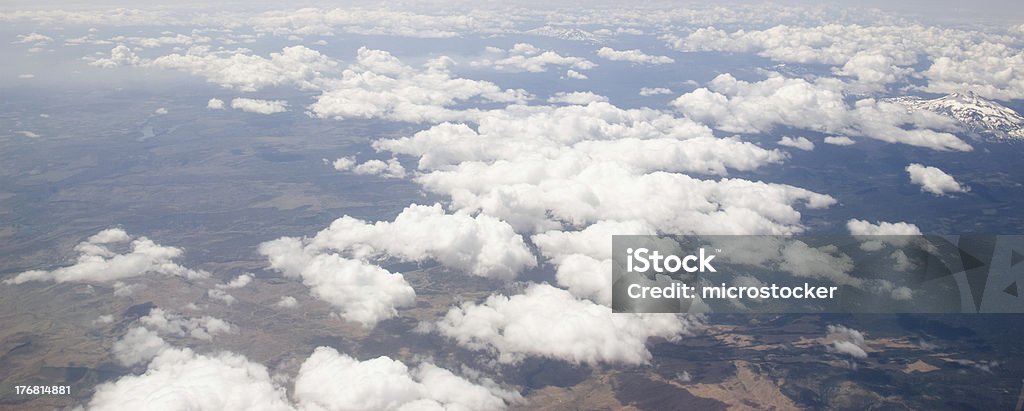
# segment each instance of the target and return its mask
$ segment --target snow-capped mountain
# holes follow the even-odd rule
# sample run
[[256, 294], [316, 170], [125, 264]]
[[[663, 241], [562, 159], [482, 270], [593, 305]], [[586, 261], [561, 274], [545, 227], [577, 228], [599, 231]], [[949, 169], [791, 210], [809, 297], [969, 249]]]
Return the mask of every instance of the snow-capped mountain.
[[527, 31], [524, 33], [533, 35], [557, 38], [565, 40], [580, 41], [596, 41], [597, 37], [592, 33], [576, 28], [565, 28], [550, 26], [549, 25]]
[[951, 117], [962, 123], [966, 129], [978, 134], [994, 136], [998, 138], [1005, 138], [1024, 139], [1024, 117], [1013, 110], [1000, 104], [977, 95], [970, 91], [965, 92], [955, 92], [946, 96], [934, 99], [924, 99], [917, 97], [900, 97], [887, 100], [902, 104], [913, 110], [926, 110]]

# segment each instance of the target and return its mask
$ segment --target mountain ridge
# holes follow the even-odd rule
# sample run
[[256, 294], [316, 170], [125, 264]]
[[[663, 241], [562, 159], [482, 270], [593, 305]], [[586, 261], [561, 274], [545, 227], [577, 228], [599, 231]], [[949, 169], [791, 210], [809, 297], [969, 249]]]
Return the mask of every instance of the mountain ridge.
[[911, 96], [891, 98], [885, 100], [906, 106], [910, 111], [925, 110], [950, 117], [957, 120], [968, 130], [977, 134], [994, 136], [999, 139], [1024, 139], [1024, 117], [1015, 111], [997, 102], [982, 97], [971, 91], [959, 91], [934, 99], [927, 99]]

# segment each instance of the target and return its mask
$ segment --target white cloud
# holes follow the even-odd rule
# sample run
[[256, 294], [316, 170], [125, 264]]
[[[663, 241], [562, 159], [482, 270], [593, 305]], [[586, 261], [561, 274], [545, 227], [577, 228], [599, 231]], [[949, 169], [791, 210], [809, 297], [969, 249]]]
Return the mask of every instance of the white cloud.
[[[664, 37], [677, 49], [688, 51], [723, 51], [753, 53], [778, 61], [800, 63], [819, 63], [832, 65], [834, 74], [851, 77], [870, 90], [880, 90], [887, 84], [918, 76], [927, 80], [925, 91], [944, 93], [967, 89], [986, 97], [1006, 100], [1024, 98], [1024, 73], [1004, 70], [1024, 64], [1024, 52], [1018, 46], [1016, 37], [993, 33], [916, 25], [891, 25], [827, 24], [819, 26], [805, 27], [793, 25], [781, 25], [762, 30], [740, 30], [731, 33], [711, 27], [699, 29], [684, 37], [671, 35]], [[925, 70], [915, 74], [915, 65], [929, 64]]]
[[419, 261], [434, 260], [447, 267], [483, 277], [510, 279], [522, 270], [536, 265], [535, 258], [525, 245], [522, 236], [516, 234], [508, 224], [488, 215], [473, 216], [460, 212], [448, 215], [438, 203], [433, 206], [411, 205], [401, 212], [393, 222], [381, 221], [372, 224], [346, 216], [334, 221], [329, 228], [320, 232], [308, 244], [314, 250], [332, 250], [350, 254], [359, 259], [386, 257], [396, 258], [402, 261]]
[[635, 63], [656, 65], [665, 64], [670, 64], [676, 61], [668, 56], [649, 55], [637, 49], [620, 51], [607, 47], [603, 47], [597, 51], [597, 55], [602, 58], [614, 61], [627, 61]]
[[[89, 410], [121, 410], [126, 409], [169, 410], [185, 409], [202, 410], [294, 410], [287, 398], [285, 389], [275, 384], [265, 367], [235, 353], [198, 354], [190, 349], [163, 347], [154, 357], [143, 374], [125, 376], [115, 381], [98, 385], [88, 405]], [[141, 354], [120, 357], [127, 361], [143, 358]], [[152, 335], [146, 335], [145, 343], [155, 342]]]
[[607, 102], [609, 98], [587, 91], [585, 92], [557, 92], [547, 100], [550, 103], [560, 103], [576, 105], [586, 105], [595, 102]]
[[312, 410], [503, 410], [509, 402], [520, 400], [519, 394], [498, 388], [493, 382], [488, 381], [478, 384], [429, 363], [423, 363], [411, 369], [401, 362], [384, 356], [364, 361], [360, 361], [327, 347], [318, 347], [302, 365], [295, 382], [294, 396], [300, 408]]
[[114, 321], [114, 317], [113, 316], [108, 314], [109, 315], [100, 315], [97, 319], [92, 322], [95, 324], [109, 324], [113, 322]]
[[574, 79], [585, 80], [589, 77], [575, 70], [570, 69], [566, 71], [566, 77], [572, 79]]
[[120, 297], [127, 297], [133, 295], [135, 292], [146, 288], [145, 284], [128, 284], [121, 281], [116, 281], [113, 285], [113, 295]]
[[269, 86], [294, 85], [304, 89], [317, 89], [324, 76], [336, 71], [338, 63], [315, 50], [300, 46], [285, 47], [281, 52], [271, 54], [267, 57], [248, 54], [241, 50], [232, 52], [222, 51], [211, 51], [207, 46], [196, 46], [188, 49], [185, 54], [171, 54], [143, 62], [136, 56], [132, 59], [122, 58], [115, 60], [113, 54], [110, 60], [133, 64], [182, 71], [205, 78], [209, 81], [223, 87], [252, 92]]
[[743, 133], [768, 133], [780, 125], [825, 133], [863, 136], [893, 143], [899, 143], [941, 150], [971, 151], [971, 146], [950, 133], [936, 130], [954, 129], [955, 125], [948, 119], [934, 113], [909, 112], [900, 105], [868, 99], [857, 100], [851, 108], [844, 99], [844, 85], [834, 80], [820, 79], [814, 82], [771, 74], [767, 79], [756, 82], [741, 81], [728, 74], [721, 74], [711, 81], [708, 86], [680, 96], [672, 103], [675, 108], [694, 120], [710, 124], [723, 131]]
[[338, 254], [325, 252], [306, 244], [301, 239], [285, 237], [260, 244], [259, 252], [270, 259], [270, 267], [282, 273], [287, 277], [301, 279], [315, 297], [325, 301], [340, 309], [342, 318], [360, 323], [365, 327], [373, 327], [377, 322], [397, 316], [397, 308], [411, 306], [415, 301], [415, 292], [400, 273], [392, 273], [378, 266], [361, 261], [342, 257]]
[[48, 43], [53, 41], [52, 37], [41, 34], [40, 33], [32, 32], [32, 33], [21, 35], [16, 36], [17, 40], [13, 43], [27, 44], [31, 43], [36, 44], [43, 44]]
[[224, 303], [229, 306], [236, 302], [237, 299], [222, 289], [208, 289], [207, 296], [212, 299], [218, 300]]
[[243, 98], [236, 98], [231, 101], [231, 107], [237, 109], [247, 112], [262, 114], [270, 114], [279, 113], [287, 111], [287, 102], [280, 100], [266, 100]]
[[912, 163], [905, 168], [910, 177], [912, 183], [920, 185], [922, 191], [941, 196], [947, 193], [960, 193], [970, 191], [969, 187], [960, 184], [951, 176], [940, 169], [935, 167], [920, 165], [922, 164]]
[[804, 137], [794, 137], [784, 136], [776, 143], [782, 146], [791, 147], [806, 151], [812, 151], [814, 148], [814, 143], [808, 139]]
[[120, 66], [135, 65], [139, 65], [143, 64], [143, 60], [128, 47], [124, 45], [119, 45], [110, 50], [110, 57], [95, 59], [89, 62], [89, 64], [95, 66], [103, 68], [112, 68]]
[[297, 299], [291, 296], [282, 296], [278, 302], [274, 304], [275, 307], [284, 308], [295, 308], [298, 304]]
[[207, 106], [207, 108], [213, 110], [222, 110], [226, 107], [224, 101], [216, 98], [212, 98], [208, 101]]
[[[109, 282], [149, 274], [155, 274], [196, 279], [209, 277], [209, 273], [201, 270], [195, 271], [172, 262], [183, 254], [183, 250], [179, 248], [162, 246], [145, 237], [132, 238], [123, 230], [115, 228], [102, 231], [77, 245], [75, 249], [79, 254], [74, 264], [51, 271], [35, 270], [24, 272], [4, 281], [5, 284], [19, 284], [30, 281], [79, 282]], [[110, 250], [113, 245], [118, 245], [122, 248], [127, 248], [126, 252], [120, 253]]]
[[139, 322], [143, 325], [154, 329], [162, 333], [174, 335], [181, 337], [189, 337], [201, 340], [212, 340], [214, 336], [220, 334], [231, 333], [234, 327], [229, 323], [221, 319], [209, 316], [195, 317], [186, 317], [157, 307], [151, 309], [147, 315], [140, 318]]
[[158, 108], [154, 111], [154, 114], [159, 115], [164, 115], [168, 113], [168, 111], [166, 108], [162, 107]]
[[147, 329], [143, 327], [136, 327], [129, 330], [126, 335], [114, 343], [112, 347], [113, 354], [118, 363], [125, 366], [131, 366], [145, 362], [147, 362], [169, 346], [156, 332]]
[[107, 8], [91, 10], [65, 10], [46, 8], [44, 9], [20, 10], [9, 10], [0, 16], [0, 21], [9, 21], [13, 22], [24, 21], [30, 22], [40, 25], [102, 25], [117, 26], [130, 25], [137, 26], [160, 25], [193, 25], [197, 22], [191, 20], [196, 17], [190, 15], [188, 19], [172, 18], [172, 14], [164, 10], [160, 12], [126, 8]]
[[[359, 48], [355, 62], [343, 70], [338, 69], [338, 63], [314, 50], [301, 46], [287, 47], [266, 57], [251, 54], [248, 50], [212, 51], [206, 46], [193, 46], [184, 54], [177, 53], [146, 60], [139, 57], [127, 46], [119, 45], [113, 49], [109, 58], [94, 59], [90, 64], [105, 67], [128, 65], [179, 70], [199, 76], [223, 87], [246, 91], [256, 91], [269, 86], [292, 85], [304, 90], [314, 90], [322, 92], [308, 108], [311, 116], [337, 119], [360, 118], [382, 118], [398, 121], [418, 122], [451, 120], [473, 117], [476, 110], [461, 111], [448, 108], [457, 103], [477, 99], [500, 103], [524, 102], [531, 97], [523, 90], [505, 90], [490, 82], [453, 77], [450, 68], [455, 62], [443, 56], [428, 61], [421, 70], [406, 65], [386, 51]], [[259, 102], [236, 99], [247, 110], [266, 114], [284, 110], [283, 102]]]
[[580, 231], [567, 231], [555, 230], [533, 235], [531, 240], [541, 252], [556, 268], [556, 279], [559, 285], [565, 288], [576, 297], [589, 299], [600, 304], [611, 305], [612, 274], [612, 235], [652, 235], [658, 232], [654, 229], [641, 222], [599, 221]]
[[855, 141], [845, 136], [828, 136], [824, 138], [824, 142], [827, 144], [842, 146], [847, 146], [855, 144]]
[[[799, 213], [791, 208], [793, 203], [806, 201], [811, 207], [825, 207], [835, 201], [829, 197], [788, 186], [759, 183], [736, 179], [701, 180], [675, 172], [726, 174], [728, 169], [748, 170], [783, 161], [787, 156], [779, 150], [767, 150], [735, 138], [716, 138], [703, 126], [653, 110], [623, 110], [606, 103], [593, 103], [586, 106], [545, 107], [516, 106], [482, 115], [476, 130], [462, 124], [442, 124], [405, 138], [381, 140], [374, 144], [375, 149], [419, 157], [418, 168], [423, 172], [415, 179], [430, 192], [451, 196], [455, 208], [497, 216], [521, 230], [545, 231], [566, 224], [581, 227], [600, 220], [641, 220], [669, 232], [724, 232], [798, 232]], [[649, 199], [640, 205], [629, 198]]]
[[673, 94], [671, 89], [660, 87], [651, 88], [647, 87], [642, 87], [638, 95], [645, 96], [664, 95]]
[[255, 278], [254, 274], [250, 273], [245, 273], [236, 277], [229, 282], [224, 284], [218, 284], [215, 286], [219, 289], [235, 289], [244, 287], [250, 284]]
[[283, 238], [262, 244], [259, 252], [268, 257], [272, 268], [288, 277], [299, 278], [310, 288], [313, 295], [341, 309], [341, 317], [369, 327], [384, 319], [395, 317], [398, 308], [413, 305], [416, 293], [401, 274], [391, 273], [367, 261], [388, 258], [404, 261], [435, 261], [447, 267], [476, 275], [495, 278], [510, 279], [520, 271], [536, 264], [535, 258], [525, 245], [521, 236], [515, 233], [508, 224], [487, 215], [471, 216], [465, 213], [446, 214], [440, 205], [430, 206], [412, 205], [399, 214], [393, 222], [369, 223], [346, 216], [334, 221], [331, 226], [310, 239]]
[[304, 8], [296, 10], [279, 10], [264, 12], [248, 20], [257, 32], [278, 35], [306, 35], [334, 36], [338, 33], [349, 33], [365, 35], [378, 35], [425, 38], [448, 38], [470, 33], [495, 33], [509, 30], [513, 24], [504, 13], [475, 10], [467, 15], [464, 10], [439, 10], [433, 7], [428, 15], [391, 8], [371, 8], [345, 7], [332, 9], [312, 8]]
[[866, 347], [862, 333], [856, 330], [840, 325], [829, 325], [827, 328], [827, 334], [825, 342], [828, 346], [830, 352], [847, 355], [856, 358], [862, 359], [867, 357]]
[[448, 57], [440, 57], [426, 63], [423, 70], [418, 70], [406, 65], [386, 51], [359, 48], [356, 62], [343, 71], [342, 77], [325, 82], [323, 92], [309, 108], [315, 117], [338, 119], [361, 118], [383, 118], [396, 121], [419, 122], [433, 122], [464, 118], [473, 115], [473, 111], [462, 112], [448, 108], [459, 102], [475, 99], [499, 103], [524, 102], [529, 96], [524, 90], [505, 90], [491, 82], [454, 78], [449, 68], [454, 63]]
[[837, 284], [859, 287], [863, 286], [863, 280], [848, 274], [854, 267], [852, 259], [840, 251], [831, 247], [812, 247], [801, 241], [789, 241], [780, 251], [780, 261], [778, 265], [779, 269], [790, 273], [797, 277], [812, 278], [826, 278]]
[[116, 36], [104, 41], [96, 41], [92, 43], [106, 44], [110, 43], [129, 44], [139, 48], [155, 48], [167, 46], [191, 46], [197, 44], [209, 43], [212, 38], [195, 33], [189, 35], [178, 33], [165, 33], [156, 37], [130, 36]]
[[865, 220], [851, 219], [847, 221], [846, 226], [851, 235], [858, 236], [890, 236], [913, 235], [922, 235], [922, 233], [916, 225], [904, 222], [898, 222], [894, 223], [882, 221], [875, 224]]
[[516, 363], [529, 356], [563, 360], [571, 363], [596, 365], [600, 363], [645, 364], [652, 356], [646, 348], [646, 341], [650, 338], [660, 337], [673, 341], [678, 340], [694, 324], [684, 317], [670, 314], [659, 315], [613, 314], [610, 307], [574, 298], [569, 292], [544, 284], [531, 284], [523, 294], [510, 296], [493, 295], [481, 304], [469, 302], [450, 309], [446, 316], [436, 324], [439, 333], [470, 349], [494, 352], [501, 363]]
[[150, 331], [140, 327], [131, 330], [115, 344], [114, 357], [125, 366], [149, 361], [146, 371], [140, 375], [128, 375], [96, 387], [95, 393], [87, 405], [90, 410], [146, 409], [151, 410], [279, 410], [283, 411], [360, 410], [502, 410], [512, 403], [522, 402], [522, 398], [517, 392], [502, 388], [492, 380], [478, 376], [463, 377], [429, 362], [422, 362], [411, 368], [386, 356], [360, 361], [328, 347], [318, 347], [302, 364], [294, 381], [294, 401], [290, 400], [280, 376], [272, 376], [266, 367], [235, 353], [226, 352], [199, 354], [188, 348], [174, 348]]
[[518, 43], [508, 50], [492, 47], [487, 47], [484, 58], [471, 62], [470, 65], [476, 67], [492, 67], [497, 70], [516, 72], [546, 72], [549, 66], [561, 66], [578, 70], [589, 70], [597, 65], [581, 57], [563, 56], [553, 51], [540, 49], [528, 43]]
[[[352, 168], [353, 173], [360, 175], [379, 175], [388, 178], [403, 178], [406, 174], [406, 170], [397, 159], [392, 158], [387, 161], [377, 160], [369, 160], [363, 163], [356, 165]], [[347, 170], [345, 162], [338, 163], [344, 159], [337, 159], [334, 164], [335, 168], [341, 171]]]
[[922, 73], [929, 81], [923, 90], [938, 93], [947, 93], [964, 90], [969, 90], [986, 97], [1004, 100], [1024, 98], [1024, 74], [1017, 70], [1007, 70], [1007, 68], [1024, 66], [1024, 51], [1018, 48], [1008, 46], [1007, 44], [985, 42], [966, 47], [960, 55], [950, 57], [944, 56], [935, 59], [930, 67]]
[[195, 317], [185, 317], [178, 314], [170, 313], [160, 307], [156, 307], [148, 314], [138, 320], [140, 324], [166, 334], [172, 334], [182, 337], [186, 336], [206, 340], [212, 340], [214, 335], [230, 333], [233, 327], [226, 321], [211, 316]]
[[819, 246], [812, 246], [800, 240], [777, 237], [772, 239], [743, 237], [723, 237], [714, 237], [714, 247], [734, 251], [717, 257], [735, 264], [749, 265], [760, 268], [769, 268], [777, 272], [785, 272], [799, 278], [826, 279], [836, 284], [862, 288], [866, 285], [864, 280], [850, 275], [854, 267], [853, 259], [833, 245]]
[[[872, 285], [875, 292], [882, 295], [887, 295], [894, 300], [899, 301], [910, 301], [913, 297], [913, 290], [905, 286], [897, 286], [890, 281], [882, 279], [874, 281]], [[898, 271], [902, 271], [899, 266], [899, 261], [894, 268]], [[902, 258], [906, 258], [905, 253]]]
[[337, 159], [331, 163], [334, 168], [339, 171], [348, 171], [354, 168], [357, 163], [354, 157], [341, 157]]
[[17, 131], [14, 133], [30, 138], [38, 138], [42, 136], [34, 132], [26, 130], [19, 130], [21, 131]]

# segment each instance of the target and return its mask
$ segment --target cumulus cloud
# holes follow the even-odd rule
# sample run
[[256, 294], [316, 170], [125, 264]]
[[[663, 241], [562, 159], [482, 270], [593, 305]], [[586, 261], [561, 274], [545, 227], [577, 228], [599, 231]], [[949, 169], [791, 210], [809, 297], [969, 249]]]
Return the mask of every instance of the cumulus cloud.
[[488, 46], [485, 51], [485, 57], [470, 63], [473, 67], [492, 67], [497, 70], [516, 72], [546, 72], [549, 66], [561, 66], [577, 70], [589, 70], [597, 65], [581, 57], [563, 56], [553, 51], [540, 49], [528, 43], [518, 43], [508, 50]]
[[[272, 53], [267, 57], [250, 54], [243, 51], [213, 51], [207, 46], [190, 47], [184, 55], [177, 53], [158, 57], [150, 61], [141, 61], [136, 55], [134, 59], [115, 60], [124, 64], [135, 64], [182, 71], [205, 78], [209, 81], [223, 87], [252, 92], [269, 86], [294, 85], [304, 89], [317, 89], [322, 77], [337, 70], [337, 62], [318, 52], [303, 46], [286, 47], [280, 52]], [[114, 60], [113, 52], [110, 60]]]
[[193, 317], [186, 317], [157, 307], [150, 310], [148, 314], [139, 319], [140, 324], [154, 329], [161, 333], [175, 335], [181, 337], [189, 337], [201, 340], [212, 340], [215, 335], [229, 333], [233, 330], [233, 325], [219, 318], [209, 316]]
[[435, 325], [439, 333], [470, 349], [494, 352], [501, 363], [516, 363], [529, 356], [563, 360], [571, 363], [596, 365], [601, 363], [646, 364], [652, 356], [646, 348], [646, 341], [651, 338], [664, 338], [675, 342], [694, 325], [689, 318], [674, 315], [613, 314], [609, 307], [573, 297], [569, 292], [544, 284], [531, 284], [523, 294], [510, 296], [492, 295], [480, 304], [469, 302], [453, 308]]
[[477, 9], [470, 15], [452, 10], [439, 13], [424, 14], [390, 8], [373, 8], [346, 7], [330, 9], [315, 8], [281, 11], [277, 10], [261, 13], [249, 20], [257, 32], [278, 35], [294, 35], [305, 36], [310, 35], [333, 36], [339, 33], [349, 33], [365, 35], [381, 35], [422, 38], [447, 38], [469, 33], [494, 33], [510, 30], [512, 23], [505, 14], [498, 12], [488, 13]]
[[852, 258], [833, 245], [812, 246], [800, 240], [783, 238], [715, 237], [713, 245], [717, 248], [732, 250], [732, 252], [717, 256], [725, 261], [762, 268], [768, 268], [774, 271], [788, 273], [796, 277], [828, 280], [836, 284], [862, 288], [866, 285], [863, 279], [850, 275], [855, 266]]
[[941, 150], [971, 151], [971, 146], [950, 133], [938, 130], [955, 129], [951, 120], [934, 113], [909, 112], [900, 105], [867, 98], [858, 100], [851, 106], [846, 103], [843, 84], [833, 80], [823, 79], [812, 82], [803, 79], [787, 78], [777, 74], [770, 74], [768, 78], [757, 82], [740, 81], [727, 73], [714, 78], [708, 85], [681, 96], [672, 102], [675, 108], [692, 119], [710, 124], [723, 131], [742, 133], [768, 133], [780, 125], [825, 133], [863, 136], [893, 143], [899, 143]]
[[126, 366], [131, 366], [142, 363], [147, 362], [169, 346], [157, 333], [141, 326], [130, 329], [122, 338], [115, 342], [112, 348], [112, 353], [119, 364]]
[[984, 42], [966, 47], [960, 55], [939, 57], [934, 60], [929, 68], [922, 73], [929, 81], [923, 90], [939, 93], [947, 93], [963, 90], [969, 90], [986, 97], [1004, 100], [1019, 99], [1024, 98], [1024, 74], [1017, 70], [1006, 70], [1010, 67], [1019, 67], [1024, 64], [1024, 51], [1001, 43]]
[[360, 361], [328, 347], [318, 347], [302, 364], [295, 379], [293, 401], [288, 395], [280, 380], [272, 376], [265, 366], [231, 352], [200, 354], [188, 348], [172, 347], [150, 331], [140, 327], [131, 330], [115, 344], [115, 357], [124, 365], [133, 365], [148, 361], [147, 369], [142, 375], [130, 375], [98, 385], [87, 407], [91, 410], [147, 409], [240, 410], [252, 409], [289, 411], [302, 410], [500, 410], [523, 399], [517, 392], [502, 388], [492, 380], [480, 377], [466, 378], [426, 361], [412, 367], [386, 356]]
[[282, 308], [293, 308], [297, 307], [298, 303], [297, 299], [291, 296], [282, 296], [278, 302], [274, 304], [275, 307]]
[[[547, 231], [568, 224], [581, 228], [600, 220], [640, 220], [670, 232], [798, 232], [799, 213], [790, 207], [801, 201], [812, 207], [826, 207], [834, 202], [833, 198], [794, 187], [754, 182], [738, 179], [700, 180], [677, 172], [725, 175], [728, 169], [747, 170], [784, 161], [786, 154], [778, 150], [768, 150], [735, 138], [715, 138], [705, 126], [650, 109], [624, 110], [599, 101], [585, 106], [535, 107], [515, 106], [481, 115], [476, 130], [464, 124], [441, 124], [409, 137], [381, 140], [373, 144], [376, 149], [419, 158], [417, 181], [429, 191], [450, 196], [455, 208], [497, 216], [521, 230]], [[630, 198], [648, 198], [640, 205]]]
[[609, 98], [587, 91], [585, 92], [558, 92], [547, 100], [550, 103], [560, 103], [578, 105], [584, 105], [595, 102], [607, 102]]
[[447, 214], [440, 205], [428, 206], [410, 205], [391, 222], [369, 223], [347, 216], [335, 220], [331, 226], [310, 239], [282, 238], [261, 245], [259, 251], [269, 258], [271, 267], [289, 277], [301, 279], [311, 290], [313, 295], [341, 309], [341, 316], [369, 327], [384, 319], [397, 315], [397, 308], [412, 305], [416, 294], [401, 274], [389, 272], [370, 261], [392, 258], [408, 262], [435, 261], [446, 267], [484, 277], [511, 279], [522, 270], [536, 265], [536, 260], [519, 235], [506, 223], [487, 215], [474, 216], [461, 212]]
[[386, 161], [378, 160], [371, 160], [358, 164], [348, 165], [345, 160], [340, 158], [333, 163], [336, 170], [343, 171], [352, 170], [352, 172], [358, 175], [378, 175], [387, 178], [402, 178], [406, 176], [406, 170], [397, 159], [392, 158]]
[[[913, 290], [905, 286], [898, 286], [887, 280], [882, 279], [878, 280], [875, 280], [872, 284], [873, 291], [882, 295], [887, 295], [894, 300], [901, 301], [907, 301], [913, 299]], [[895, 268], [900, 272], [899, 261], [897, 261], [897, 266]], [[898, 260], [897, 254], [892, 254]], [[907, 258], [904, 254], [902, 258]]]
[[[924, 90], [943, 94], [967, 88], [988, 98], [1011, 99], [1024, 97], [1024, 74], [1003, 69], [1024, 64], [1024, 52], [1015, 46], [1018, 42], [1014, 37], [1001, 34], [916, 25], [889, 25], [827, 24], [818, 26], [781, 25], [762, 30], [738, 30], [732, 33], [712, 27], [699, 29], [686, 36], [665, 36], [671, 45], [683, 51], [723, 51], [753, 53], [778, 61], [800, 63], [817, 63], [833, 65], [833, 73], [854, 78], [857, 82], [876, 90], [916, 74], [927, 80]], [[927, 64], [927, 69], [915, 74], [915, 65]]]
[[855, 141], [845, 136], [828, 136], [824, 138], [824, 143], [828, 144], [840, 146], [847, 146], [855, 144]]
[[333, 250], [346, 253], [360, 259], [387, 257], [407, 261], [421, 261], [434, 260], [447, 267], [483, 277], [510, 279], [522, 270], [536, 265], [535, 258], [526, 246], [521, 235], [515, 233], [510, 225], [486, 214], [474, 216], [460, 212], [448, 215], [438, 203], [432, 206], [412, 205], [401, 212], [393, 222], [381, 221], [372, 224], [346, 216], [334, 221], [329, 228], [318, 233], [310, 242], [310, 246], [319, 250]]
[[840, 325], [829, 325], [827, 328], [827, 334], [825, 339], [829, 352], [850, 356], [856, 358], [862, 359], [868, 356], [863, 334], [860, 331]]
[[670, 64], [675, 62], [675, 60], [667, 56], [649, 55], [637, 49], [620, 51], [607, 47], [603, 47], [596, 52], [599, 57], [613, 61], [627, 61], [635, 63], [656, 65], [665, 64]]
[[279, 113], [287, 111], [287, 102], [280, 100], [267, 100], [243, 98], [236, 98], [231, 101], [231, 107], [237, 109], [247, 112], [262, 114], [270, 114]]
[[456, 103], [478, 98], [485, 101], [501, 103], [524, 102], [530, 97], [524, 90], [503, 90], [494, 83], [453, 77], [450, 68], [454, 61], [444, 56], [427, 62], [422, 71], [409, 66], [385, 51], [360, 48], [357, 53], [356, 62], [344, 70], [340, 79], [332, 79], [323, 85], [323, 92], [309, 108], [315, 117], [339, 119], [360, 118], [383, 118], [398, 121], [417, 122], [450, 120], [471, 117], [473, 112], [462, 112], [448, 108]]
[[144, 284], [128, 284], [121, 281], [116, 281], [113, 285], [113, 295], [120, 297], [127, 297], [133, 295], [135, 292], [146, 288]]
[[254, 274], [250, 273], [245, 273], [236, 277], [227, 283], [223, 284], [218, 284], [215, 286], [219, 289], [235, 289], [244, 287], [250, 284], [255, 278]]
[[143, 60], [128, 47], [124, 45], [119, 45], [111, 49], [109, 57], [94, 59], [89, 62], [90, 65], [105, 68], [112, 68], [120, 66], [139, 65], [143, 63]]
[[134, 36], [116, 36], [104, 41], [94, 41], [93, 43], [105, 44], [110, 43], [129, 44], [138, 48], [155, 48], [167, 46], [191, 46], [197, 44], [209, 43], [212, 38], [196, 33], [189, 34], [173, 33], [163, 33], [162, 35], [154, 37]]
[[[342, 157], [337, 159], [330, 164], [334, 167], [333, 168], [339, 171], [347, 171], [351, 170], [355, 167], [357, 163], [354, 157], [351, 156], [347, 157]], [[327, 161], [325, 158], [325, 162]]]
[[782, 146], [791, 147], [806, 151], [812, 151], [814, 148], [814, 143], [808, 139], [804, 137], [796, 137], [784, 136], [776, 143]]
[[574, 79], [585, 80], [589, 77], [575, 70], [570, 69], [566, 71], [566, 77], [572, 79]]
[[224, 303], [229, 306], [236, 302], [237, 299], [222, 289], [208, 289], [207, 296], [212, 299], [218, 300]]
[[435, 410], [503, 410], [509, 402], [520, 400], [518, 393], [501, 389], [490, 380], [478, 384], [430, 363], [423, 363], [411, 369], [403, 363], [385, 356], [361, 361], [327, 347], [318, 347], [302, 365], [295, 381], [294, 396], [301, 409], [318, 410]]
[[[198, 354], [187, 348], [159, 347], [153, 335], [143, 332], [133, 335], [134, 330], [124, 338], [143, 343], [151, 350], [157, 350], [145, 373], [138, 375], [129, 375], [114, 381], [98, 385], [88, 405], [89, 410], [155, 409], [234, 410], [258, 409], [265, 410], [294, 410], [293, 406], [288, 402], [285, 389], [274, 383], [265, 366], [252, 362], [240, 355], [227, 352], [212, 354]], [[126, 361], [134, 361], [150, 354], [136, 347], [137, 355], [124, 354], [120, 358]]]
[[[4, 281], [5, 284], [19, 284], [31, 281], [78, 282], [108, 282], [150, 274], [183, 277], [189, 279], [209, 278], [209, 272], [192, 270], [173, 262], [183, 255], [183, 249], [159, 245], [145, 237], [132, 238], [123, 229], [115, 228], [102, 231], [78, 244], [75, 249], [79, 254], [73, 265], [58, 268], [51, 271], [35, 270], [24, 272]], [[117, 253], [116, 249], [124, 250]]]
[[922, 233], [916, 225], [904, 222], [891, 223], [891, 222], [880, 221], [876, 224], [866, 220], [849, 219], [846, 224], [847, 228], [851, 235], [858, 236], [889, 236], [912, 235], [922, 235]]
[[53, 41], [53, 38], [39, 33], [33, 32], [28, 34], [18, 35], [16, 36], [17, 40], [13, 43], [28, 44], [43, 44], [48, 43]]
[[221, 110], [225, 108], [225, 104], [224, 101], [216, 98], [212, 98], [208, 101], [207, 106], [207, 108], [213, 110]]
[[342, 318], [360, 323], [365, 327], [373, 327], [377, 322], [397, 316], [397, 308], [411, 306], [415, 301], [415, 292], [400, 273], [392, 273], [378, 266], [361, 261], [342, 257], [336, 253], [324, 252], [297, 238], [285, 237], [260, 244], [259, 252], [269, 258], [270, 266], [287, 277], [300, 279], [310, 290], [313, 296], [327, 302], [340, 309]]
[[673, 94], [671, 89], [660, 87], [651, 88], [647, 87], [642, 87], [638, 95], [645, 96], [664, 95]]
[[600, 221], [580, 231], [568, 231], [554, 230], [533, 235], [531, 240], [541, 252], [556, 268], [556, 279], [559, 285], [565, 288], [576, 297], [589, 299], [600, 304], [611, 305], [612, 275], [612, 235], [656, 235], [656, 230], [639, 221], [620, 222], [616, 221]]
[[916, 163], [912, 163], [905, 168], [909, 175], [912, 183], [921, 186], [921, 191], [930, 193], [939, 196], [949, 193], [961, 193], [970, 191], [970, 188], [957, 182], [954, 178], [937, 167], [925, 166]]

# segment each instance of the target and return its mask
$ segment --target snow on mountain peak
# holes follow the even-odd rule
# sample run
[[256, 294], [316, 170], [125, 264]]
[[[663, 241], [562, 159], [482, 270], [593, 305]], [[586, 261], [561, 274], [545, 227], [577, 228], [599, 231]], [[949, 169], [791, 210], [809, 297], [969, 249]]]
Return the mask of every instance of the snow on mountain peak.
[[910, 96], [893, 98], [888, 100], [905, 106], [911, 110], [925, 110], [944, 115], [958, 120], [965, 128], [974, 133], [993, 136], [1002, 139], [1024, 139], [1024, 118], [1015, 111], [994, 101], [982, 97], [969, 90], [954, 92], [948, 95], [934, 99], [925, 99]]

